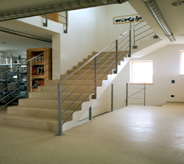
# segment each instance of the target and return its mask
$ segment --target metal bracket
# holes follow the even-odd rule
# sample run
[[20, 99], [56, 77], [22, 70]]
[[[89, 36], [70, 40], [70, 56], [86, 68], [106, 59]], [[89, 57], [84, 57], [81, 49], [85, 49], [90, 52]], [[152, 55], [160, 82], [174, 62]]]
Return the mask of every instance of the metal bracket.
[[64, 33], [67, 34], [68, 32], [68, 12], [66, 10], [65, 15], [66, 15], [65, 19], [66, 17], [66, 23], [64, 27], [63, 25], [64, 29]]
[[46, 14], [44, 19], [43, 20], [43, 26], [46, 27], [48, 26], [48, 15]]

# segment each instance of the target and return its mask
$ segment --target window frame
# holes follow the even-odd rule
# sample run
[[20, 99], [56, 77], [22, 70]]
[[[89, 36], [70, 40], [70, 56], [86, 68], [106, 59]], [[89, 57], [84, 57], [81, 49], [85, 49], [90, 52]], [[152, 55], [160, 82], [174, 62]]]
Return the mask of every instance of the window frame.
[[[182, 75], [181, 71], [182, 73], [182, 53], [184, 53], [184, 50], [180, 50], [180, 75], [183, 76], [184, 74], [184, 70]], [[183, 62], [183, 64], [184, 64], [184, 63]], [[184, 69], [184, 68], [183, 67], [183, 69]]]
[[152, 75], [152, 82], [150, 83], [138, 83], [132, 82], [133, 80], [133, 63], [140, 63], [151, 62], [153, 67], [153, 60], [141, 60], [139, 61], [131, 61], [130, 64], [130, 84], [134, 84], [135, 86], [135, 84], [140, 85], [146, 84], [147, 85], [153, 85], [153, 72]]

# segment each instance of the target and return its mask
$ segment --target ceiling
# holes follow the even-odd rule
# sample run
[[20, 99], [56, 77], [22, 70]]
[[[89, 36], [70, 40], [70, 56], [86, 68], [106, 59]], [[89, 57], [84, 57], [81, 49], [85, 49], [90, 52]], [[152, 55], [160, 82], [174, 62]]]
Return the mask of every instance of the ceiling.
[[[129, 2], [132, 6], [145, 20], [160, 37], [161, 39], [165, 39], [168, 43], [169, 44], [184, 44], [184, 36], [180, 36], [184, 33], [184, 16], [183, 18], [184, 12], [184, 5], [176, 7], [170, 5], [172, 3], [178, 0], [156, 0], [157, 3], [166, 21], [172, 32], [173, 32], [177, 42], [171, 43], [164, 34], [160, 27], [142, 1], [143, 0], [130, 0]], [[14, 35], [1, 32], [0, 33], [0, 52], [6, 52], [19, 54], [26, 54], [26, 49], [30, 48], [43, 47], [49, 47], [53, 46], [49, 43], [43, 42]], [[33, 8], [38, 6], [53, 4], [55, 3], [67, 1], [68, 0], [33, 0], [29, 1], [21, 0], [0, 0], [0, 14], [7, 12], [33, 7]], [[0, 22], [0, 26], [13, 29], [19, 31], [25, 32], [26, 33], [31, 34], [50, 39], [52, 38], [52, 33], [48, 31], [32, 26], [30, 29], [30, 26], [25, 23], [15, 20], [10, 20], [12, 21], [8, 21]], [[3, 45], [2, 42], [9, 42], [9, 44]]]
[[184, 16], [183, 18], [184, 12], [184, 5], [182, 5], [177, 7], [170, 5], [174, 2], [180, 1], [178, 0], [156, 0], [157, 3], [166, 21], [172, 32], [173, 32], [176, 39], [176, 41], [174, 42], [170, 42], [164, 34], [162, 30], [145, 5], [142, 0], [133, 0], [129, 2], [132, 6], [145, 20], [155, 32], [159, 35], [161, 39], [167, 39], [165, 40], [169, 43], [167, 44], [184, 44], [184, 36], [180, 36], [183, 34], [184, 34]]

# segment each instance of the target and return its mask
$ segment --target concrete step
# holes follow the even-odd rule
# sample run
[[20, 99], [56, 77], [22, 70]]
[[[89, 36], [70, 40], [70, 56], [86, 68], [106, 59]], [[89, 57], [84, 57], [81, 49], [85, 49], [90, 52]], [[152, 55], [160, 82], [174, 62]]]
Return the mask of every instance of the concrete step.
[[[75, 74], [82, 74], [86, 72], [86, 73], [90, 74], [94, 73], [94, 68], [93, 68], [89, 70], [87, 69], [82, 69], [76, 72]], [[105, 71], [102, 69], [101, 69], [97, 71], [97, 74], [101, 74], [103, 71], [104, 74], [108, 74], [113, 72], [112, 69], [108, 69]], [[68, 70], [67, 73], [69, 74], [73, 72], [75, 70]]]
[[[75, 83], [74, 80], [68, 80], [64, 81], [61, 85], [67, 85], [67, 86], [71, 84], [73, 85], [71, 86], [77, 86], [82, 85], [79, 87], [84, 86], [89, 86], [89, 85], [93, 86], [94, 84], [94, 80], [86, 80], [88, 81], [82, 80], [77, 80]], [[47, 86], [57, 86], [57, 84], [62, 80], [48, 80], [46, 83]], [[98, 83], [100, 87], [102, 84], [102, 80], [97, 80], [97, 85]], [[74, 82], [73, 84], [71, 83]]]
[[[94, 88], [93, 86], [87, 87], [89, 86], [82, 86], [78, 87], [77, 85], [75, 86], [71, 86], [67, 88], [64, 92], [65, 93], [70, 93], [74, 91], [74, 93], [80, 93], [84, 91], [84, 93], [90, 93]], [[58, 89], [56, 85], [54, 86], [39, 86], [38, 89], [39, 92], [57, 92]], [[61, 86], [61, 90], [65, 89], [67, 86]]]
[[[107, 58], [104, 60], [100, 60], [102, 61], [97, 60], [97, 65], [101, 65], [105, 64], [108, 65], [114, 62], [114, 64], [116, 60], [117, 59], [109, 60]], [[86, 61], [82, 61], [84, 62], [79, 62], [78, 65], [80, 66], [84, 64], [85, 64]], [[91, 61], [87, 64], [91, 65], [94, 65], [94, 61]], [[118, 59], [118, 63], [120, 63], [120, 61], [122, 60]], [[107, 60], [108, 60], [108, 61], [107, 62]]]
[[[111, 64], [113, 65], [108, 65], [106, 64], [102, 66], [103, 65], [97, 65], [97, 69], [100, 68], [99, 70], [102, 69], [103, 70], [107, 69], [111, 69], [115, 68], [115, 63]], [[89, 64], [87, 65], [86, 65], [81, 69], [90, 69], [88, 68], [94, 69], [94, 66]], [[74, 70], [80, 67], [81, 66], [73, 66], [73, 70]]]
[[[8, 115], [14, 115], [34, 117], [45, 118], [54, 119], [58, 119], [58, 109], [46, 108], [36, 108], [30, 107], [18, 106], [14, 106], [12, 107], [8, 107], [7, 112]], [[67, 110], [64, 114], [63, 112], [62, 119], [64, 120], [73, 112], [69, 110]], [[72, 116], [68, 119], [71, 120], [72, 120]]]
[[57, 119], [40, 118], [24, 116], [8, 115], [4, 115], [0, 116], [0, 124], [3, 125], [15, 126], [19, 127], [32, 128], [36, 129], [47, 130], [57, 132], [57, 126], [58, 122]]
[[[81, 74], [75, 74], [68, 78], [68, 80], [77, 80], [75, 79], [83, 80], [90, 79], [88, 80], [93, 80], [94, 78], [94, 74], [93, 76], [94, 71], [92, 74], [88, 74], [90, 73], [86, 74], [88, 73], [84, 74], [85, 75]], [[98, 80], [106, 80], [107, 78], [107, 74], [103, 73], [104, 74], [97, 74]], [[61, 75], [60, 78], [62, 80], [69, 75]]]
[[[57, 100], [58, 98], [58, 93], [56, 92], [31, 92], [33, 93], [29, 93], [29, 98], [37, 99], [52, 100]], [[71, 93], [73, 94], [69, 93], [62, 93], [61, 96], [62, 100], [66, 99], [68, 101], [73, 101], [77, 99], [77, 101], [83, 101], [85, 99], [86, 99], [85, 101], [89, 101], [90, 98], [89, 93]]]
[[[24, 99], [19, 99], [19, 106], [31, 107], [42, 108], [49, 108], [53, 109], [53, 108], [57, 109], [58, 107], [58, 101], [56, 100], [49, 100], [39, 99], [28, 98]], [[67, 106], [70, 106], [68, 110], [72, 110], [72, 111], [77, 108], [77, 110], [81, 110], [81, 104], [80, 106], [81, 101], [75, 101], [72, 105], [70, 104], [74, 101], [65, 101], [62, 105], [62, 109], [65, 109], [69, 107]]]

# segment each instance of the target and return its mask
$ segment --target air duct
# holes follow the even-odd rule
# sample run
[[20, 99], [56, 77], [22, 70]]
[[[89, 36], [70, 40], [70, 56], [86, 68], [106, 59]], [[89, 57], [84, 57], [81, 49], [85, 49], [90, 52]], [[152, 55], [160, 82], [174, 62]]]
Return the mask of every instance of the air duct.
[[37, 36], [25, 33], [21, 32], [6, 28], [2, 27], [0, 27], [0, 31], [3, 32], [11, 34], [20, 36], [28, 38], [37, 40], [45, 42], [52, 43], [52, 40], [45, 38], [44, 38]]
[[74, 10], [79, 9], [85, 8], [94, 7], [105, 5], [116, 4], [121, 4], [128, 1], [129, 0], [72, 0], [74, 1], [62, 2], [57, 4], [53, 4], [45, 6], [37, 7], [33, 8], [23, 9], [18, 11], [14, 11], [5, 13], [0, 13], [0, 21], [3, 21], [16, 19], [28, 17], [40, 15], [44, 15], [46, 14], [59, 12], [66, 11]]
[[171, 42], [177, 41], [176, 40], [174, 36], [166, 22], [157, 4], [155, 0], [143, 0], [143, 1], [147, 7], [150, 11], [151, 13], [154, 17], [164, 32], [165, 34]]

